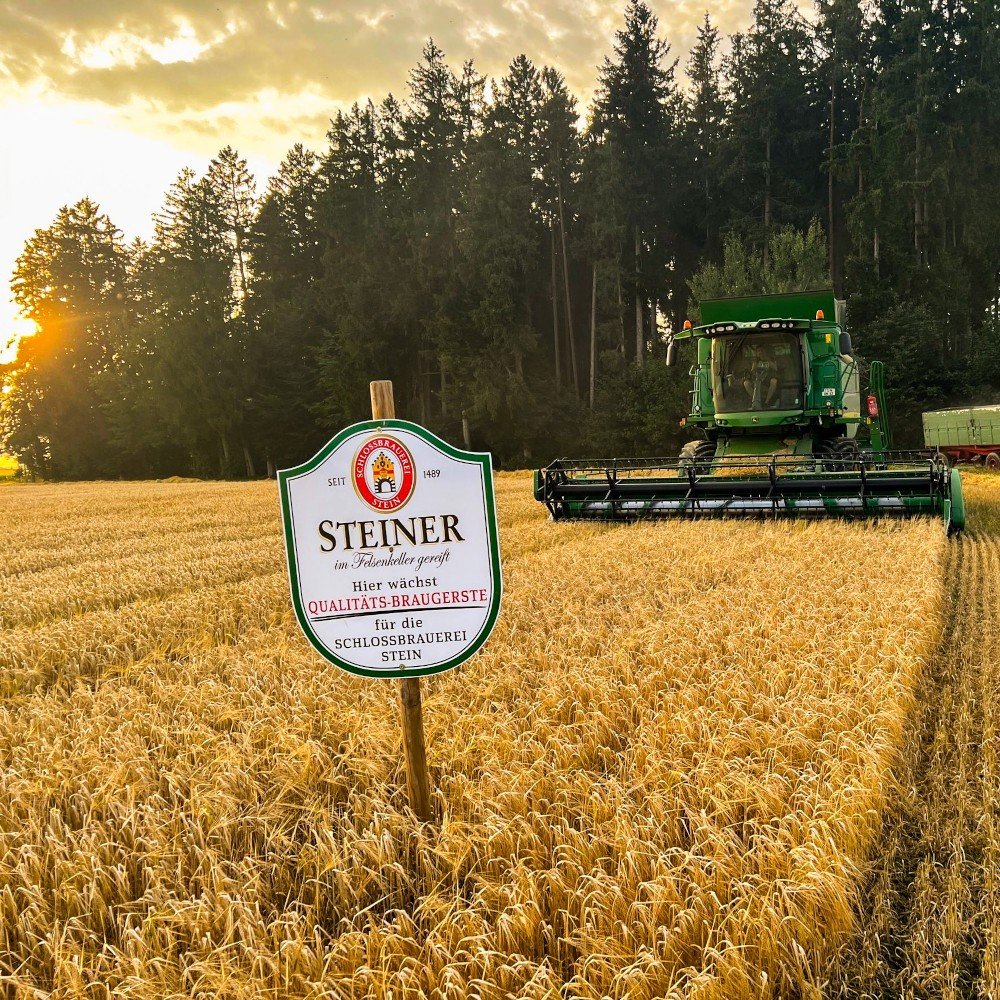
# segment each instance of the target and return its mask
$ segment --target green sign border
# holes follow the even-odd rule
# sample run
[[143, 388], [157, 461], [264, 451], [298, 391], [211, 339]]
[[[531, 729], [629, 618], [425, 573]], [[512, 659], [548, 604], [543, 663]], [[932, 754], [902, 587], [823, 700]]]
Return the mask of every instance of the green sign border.
[[[455, 668], [473, 657], [489, 638], [498, 618], [503, 587], [491, 457], [489, 453], [470, 452], [455, 448], [422, 426], [403, 420], [387, 419], [359, 422], [342, 430], [311, 458], [297, 467], [278, 471], [281, 511], [292, 602], [297, 620], [310, 644], [324, 659], [350, 673], [361, 676], [389, 679], [432, 675]], [[394, 429], [410, 432], [451, 458], [480, 463], [485, 490], [487, 531], [490, 548], [490, 562], [494, 586], [489, 612], [483, 627], [471, 645], [459, 655], [437, 666], [380, 670], [375, 670], [346, 662], [325, 648], [313, 630], [302, 605], [295, 551], [289, 493], [289, 481], [313, 471], [350, 437], [365, 432]]]

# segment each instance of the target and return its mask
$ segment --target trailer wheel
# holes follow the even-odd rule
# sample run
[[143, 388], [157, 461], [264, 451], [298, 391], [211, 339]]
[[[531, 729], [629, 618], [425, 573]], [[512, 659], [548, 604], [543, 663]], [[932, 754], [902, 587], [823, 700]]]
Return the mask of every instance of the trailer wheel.
[[989, 452], [985, 459], [985, 464], [986, 468], [994, 471], [1000, 469], [1000, 455], [996, 452]]

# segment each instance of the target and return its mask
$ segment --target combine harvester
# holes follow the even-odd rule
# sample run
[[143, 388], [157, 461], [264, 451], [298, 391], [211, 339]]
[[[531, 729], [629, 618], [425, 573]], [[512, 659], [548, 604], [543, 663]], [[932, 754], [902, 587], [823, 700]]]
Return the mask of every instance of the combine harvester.
[[667, 364], [673, 365], [679, 341], [693, 339], [696, 343], [690, 413], [681, 423], [701, 429], [704, 439], [687, 443], [677, 459], [558, 460], [535, 473], [534, 493], [555, 519], [633, 520], [677, 516], [807, 516], [868, 517], [928, 515], [942, 517], [949, 535], [965, 527], [961, 478], [940, 455], [921, 451], [893, 452], [886, 414], [883, 365], [871, 362], [863, 415], [860, 372], [847, 330], [825, 315], [840, 316], [832, 291], [706, 300], [702, 302], [703, 325], [693, 328], [689, 322], [668, 341]]

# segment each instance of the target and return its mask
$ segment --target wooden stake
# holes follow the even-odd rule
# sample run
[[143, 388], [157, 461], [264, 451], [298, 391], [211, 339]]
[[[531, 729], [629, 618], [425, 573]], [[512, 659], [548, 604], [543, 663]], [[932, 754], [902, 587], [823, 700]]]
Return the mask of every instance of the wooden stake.
[[422, 697], [419, 677], [400, 679], [399, 694], [408, 789], [411, 808], [421, 821], [430, 821], [433, 817], [432, 812], [422, 716]]
[[[431, 821], [432, 815], [422, 716], [422, 700], [419, 676], [400, 679], [399, 697], [403, 735], [403, 742], [410, 806], [417, 817], [423, 821]], [[393, 386], [391, 381], [384, 380], [370, 382], [370, 393], [373, 420], [391, 419], [395, 417]]]

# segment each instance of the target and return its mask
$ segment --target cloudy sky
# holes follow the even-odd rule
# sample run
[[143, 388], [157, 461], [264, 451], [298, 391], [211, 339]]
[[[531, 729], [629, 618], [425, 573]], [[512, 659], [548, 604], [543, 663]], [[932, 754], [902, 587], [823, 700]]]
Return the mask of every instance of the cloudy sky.
[[[625, 0], [277, 0], [239, 3], [217, 0], [0, 0], [0, 358], [8, 336], [23, 328], [8, 297], [7, 281], [23, 243], [36, 228], [48, 226], [59, 207], [87, 195], [98, 201], [129, 238], [151, 233], [151, 217], [171, 181], [185, 164], [201, 171], [219, 147], [231, 143], [248, 159], [259, 180], [265, 178], [296, 140], [320, 150], [330, 115], [360, 98], [404, 91], [407, 72], [431, 35], [455, 66], [472, 57], [483, 74], [499, 75], [517, 52], [562, 70], [582, 104], [592, 97], [598, 64], [610, 47]], [[746, 26], [752, 0], [650, 0], [666, 37], [683, 65], [706, 7], [726, 33]]]

